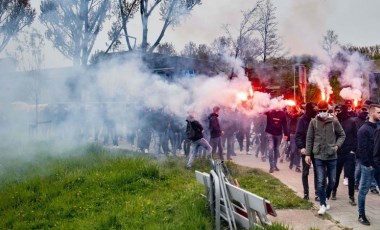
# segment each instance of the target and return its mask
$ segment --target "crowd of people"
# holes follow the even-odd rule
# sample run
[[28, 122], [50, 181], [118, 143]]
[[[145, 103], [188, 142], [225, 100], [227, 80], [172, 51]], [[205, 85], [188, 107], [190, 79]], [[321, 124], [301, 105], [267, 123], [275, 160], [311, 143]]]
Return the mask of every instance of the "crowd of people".
[[[380, 105], [367, 101], [356, 109], [348, 99], [344, 104], [333, 106], [324, 101], [317, 103], [310, 102], [302, 106], [298, 105], [277, 108], [267, 112], [253, 116], [249, 116], [242, 110], [216, 106], [210, 112], [201, 114], [189, 113], [186, 118], [186, 122], [165, 109], [141, 109], [134, 124], [129, 126], [126, 140], [140, 152], [151, 153], [157, 158], [165, 155], [184, 156], [188, 158], [186, 168], [190, 169], [196, 157], [202, 157], [206, 159], [211, 157], [223, 160], [232, 160], [236, 154], [235, 150], [240, 150], [240, 154], [252, 155], [261, 160], [269, 162], [269, 173], [275, 173], [279, 171], [278, 162], [289, 162], [289, 168], [300, 174], [304, 192], [304, 199], [310, 199], [309, 176], [310, 169], [313, 169], [315, 200], [320, 202], [319, 214], [323, 214], [331, 208], [329, 201], [337, 199], [337, 191], [342, 173], [344, 174], [344, 181], [348, 189], [348, 203], [354, 206], [358, 205], [359, 222], [366, 225], [371, 225], [365, 213], [365, 204], [366, 196], [369, 191], [379, 194], [380, 172], [380, 117]], [[112, 145], [117, 146], [120, 137], [115, 130], [115, 124], [109, 119], [104, 122], [104, 144], [108, 144], [111, 136]]]

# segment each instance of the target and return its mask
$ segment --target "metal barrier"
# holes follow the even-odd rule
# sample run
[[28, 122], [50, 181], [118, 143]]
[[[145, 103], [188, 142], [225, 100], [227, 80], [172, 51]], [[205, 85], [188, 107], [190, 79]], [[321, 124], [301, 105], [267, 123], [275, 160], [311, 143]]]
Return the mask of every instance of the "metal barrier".
[[195, 171], [197, 181], [205, 186], [206, 193], [206, 197], [210, 206], [210, 210], [215, 219], [215, 227], [217, 230], [221, 229], [221, 218], [227, 221], [230, 229], [237, 229], [237, 224], [246, 229], [250, 229], [256, 226], [264, 227], [265, 225], [269, 225], [272, 223], [268, 220], [267, 215], [277, 216], [275, 211], [270, 202], [259, 196], [238, 187], [230, 183], [222, 170], [222, 164], [224, 163], [217, 159], [216, 162], [212, 164], [213, 168], [210, 172], [210, 174], [197, 171]]

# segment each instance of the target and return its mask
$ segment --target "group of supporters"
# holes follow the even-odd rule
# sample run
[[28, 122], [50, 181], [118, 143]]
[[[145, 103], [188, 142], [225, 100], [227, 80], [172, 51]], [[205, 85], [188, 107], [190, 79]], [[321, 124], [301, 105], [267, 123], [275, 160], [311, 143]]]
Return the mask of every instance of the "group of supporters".
[[[265, 113], [250, 116], [244, 110], [239, 111], [224, 107], [215, 106], [211, 113], [197, 114], [188, 114], [186, 121], [163, 109], [152, 110], [148, 108], [140, 110], [135, 123], [128, 124], [128, 133], [126, 138], [129, 143], [136, 144], [138, 151], [145, 152], [152, 152], [157, 159], [161, 155], [178, 155], [181, 151], [189, 159], [185, 168], [191, 168], [195, 157], [211, 157], [230, 160], [235, 156], [235, 144], [237, 140], [240, 152], [244, 154], [260, 156], [262, 161], [269, 160], [269, 173], [274, 173], [279, 170], [276, 163], [288, 161], [290, 170], [294, 168], [296, 172], [302, 173], [302, 182], [304, 190], [304, 199], [309, 199], [309, 188], [308, 177], [311, 167], [314, 172], [314, 179], [315, 199], [320, 202], [319, 214], [323, 214], [331, 208], [329, 200], [335, 200], [337, 196], [337, 190], [342, 172], [344, 172], [344, 178], [348, 180], [348, 200], [351, 205], [356, 206], [355, 191], [358, 191], [358, 202], [359, 222], [366, 225], [371, 225], [365, 214], [365, 200], [368, 192], [379, 193], [380, 173], [380, 128], [377, 128], [380, 120], [380, 105], [367, 101], [356, 111], [353, 110], [351, 101], [347, 101], [341, 105], [332, 106], [322, 100], [318, 104], [311, 102], [302, 107], [297, 105], [274, 109]], [[111, 136], [113, 146], [117, 146], [119, 138], [116, 131], [114, 122], [110, 119], [105, 119], [103, 127], [104, 131], [104, 144], [108, 143]]]
[[363, 105], [358, 112], [353, 111], [351, 101], [346, 101], [345, 105], [338, 105], [331, 109], [327, 103], [323, 101], [317, 104], [309, 103], [306, 106], [306, 112], [298, 121], [296, 131], [296, 144], [302, 155], [303, 163], [303, 173], [302, 180], [304, 188], [304, 198], [309, 200], [309, 187], [307, 178], [311, 164], [313, 164], [314, 174], [316, 200], [320, 201], [320, 208], [317, 214], [323, 214], [331, 208], [328, 200], [336, 200], [336, 194], [341, 174], [344, 168], [344, 175], [348, 180], [348, 193], [349, 203], [354, 206], [356, 205], [355, 196], [355, 189], [359, 190], [358, 197], [358, 202], [359, 222], [365, 225], [371, 225], [365, 214], [365, 202], [366, 196], [371, 187], [374, 193], [378, 193], [380, 157], [380, 129], [377, 129], [380, 119], [380, 105], [367, 101]]
[[[234, 146], [235, 138], [239, 139], [240, 134], [246, 141], [246, 153], [250, 155], [248, 146], [252, 143], [256, 145], [256, 157], [261, 150], [263, 160], [269, 158], [270, 174], [280, 170], [277, 166], [278, 160], [283, 161], [285, 155], [290, 162], [289, 169], [294, 167], [297, 172], [302, 172], [302, 181], [304, 189], [304, 199], [309, 199], [309, 188], [308, 177], [311, 166], [313, 164], [314, 176], [315, 199], [320, 202], [320, 208], [318, 214], [322, 215], [331, 208], [329, 200], [335, 200], [337, 196], [337, 190], [342, 171], [348, 186], [348, 201], [352, 206], [356, 206], [355, 191], [358, 190], [358, 202], [359, 222], [365, 225], [371, 225], [365, 214], [365, 200], [368, 192], [379, 193], [380, 145], [380, 105], [367, 101], [356, 112], [352, 108], [352, 102], [347, 100], [344, 104], [333, 107], [323, 100], [317, 104], [311, 102], [306, 104], [303, 110], [295, 106], [288, 107], [286, 110], [279, 108], [268, 112], [251, 120], [237, 115], [231, 116], [234, 112], [228, 109], [223, 115], [229, 119], [221, 117], [219, 122], [220, 107], [214, 107], [213, 111], [208, 118], [207, 130], [209, 131], [209, 138], [205, 138], [202, 124], [191, 115], [187, 119], [187, 130], [195, 130], [196, 135], [190, 137], [193, 144], [193, 149], [186, 167], [190, 168], [196, 155], [200, 155], [200, 147], [204, 147], [206, 156], [211, 152], [223, 160], [223, 142], [227, 143], [227, 157], [229, 161], [234, 154]], [[240, 121], [240, 130], [230, 129], [235, 117]], [[243, 141], [239, 141], [241, 152], [243, 149]]]

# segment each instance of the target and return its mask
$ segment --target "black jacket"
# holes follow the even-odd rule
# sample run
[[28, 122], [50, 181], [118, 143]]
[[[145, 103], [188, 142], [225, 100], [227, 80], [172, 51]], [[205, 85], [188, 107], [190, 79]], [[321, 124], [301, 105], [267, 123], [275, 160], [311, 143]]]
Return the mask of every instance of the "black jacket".
[[300, 114], [287, 114], [287, 123], [288, 129], [290, 134], [294, 134], [296, 133], [296, 129], [298, 120], [301, 116]]
[[357, 156], [360, 160], [361, 164], [368, 167], [370, 166], [374, 166], [374, 136], [377, 125], [376, 123], [372, 123], [368, 121], [366, 121], [358, 131], [357, 138], [358, 143]]
[[378, 165], [376, 166], [380, 167], [380, 127], [379, 127], [375, 130], [374, 137], [374, 148], [373, 157], [375, 165]]
[[343, 117], [338, 117], [338, 119], [346, 135], [346, 138], [342, 145], [338, 150], [338, 155], [341, 154], [347, 154], [351, 152], [351, 151], [356, 152], [357, 148], [357, 129], [356, 124], [354, 120], [354, 118], [347, 116]]
[[354, 120], [356, 124], [357, 129], [358, 129], [363, 125], [367, 118], [368, 114], [367, 112], [363, 112], [359, 113], [357, 117], [354, 118]]
[[295, 138], [296, 144], [298, 149], [306, 148], [306, 138], [309, 125], [310, 122], [312, 118], [306, 114], [305, 114], [301, 116], [297, 123], [296, 130]]
[[190, 138], [191, 141], [196, 141], [202, 138], [203, 138], [203, 128], [201, 124], [197, 121], [195, 120], [191, 120], [193, 121], [186, 120], [189, 125], [190, 122], [191, 127], [195, 130], [195, 134], [193, 138]]
[[210, 134], [211, 138], [216, 138], [221, 136], [221, 130], [218, 118], [218, 114], [214, 113], [213, 113], [208, 116], [209, 121], [209, 126]]
[[266, 113], [267, 117], [267, 123], [265, 131], [270, 134], [277, 136], [283, 135], [289, 137], [289, 133], [287, 125], [286, 114], [284, 111], [274, 110]]

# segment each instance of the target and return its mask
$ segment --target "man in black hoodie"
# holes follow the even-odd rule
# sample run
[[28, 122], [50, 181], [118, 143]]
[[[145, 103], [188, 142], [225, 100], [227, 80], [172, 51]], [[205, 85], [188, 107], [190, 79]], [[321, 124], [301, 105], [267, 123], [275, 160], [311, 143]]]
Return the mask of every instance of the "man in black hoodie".
[[[306, 137], [310, 121], [314, 118], [317, 114], [318, 109], [316, 104], [312, 102], [308, 102], [305, 107], [305, 114], [301, 116], [297, 123], [295, 137], [297, 147], [301, 153], [302, 159], [302, 180], [304, 192], [304, 199], [307, 200], [309, 199], [309, 187], [308, 178], [310, 167], [305, 161], [306, 149]], [[317, 176], [316, 170], [315, 163], [313, 155], [311, 157], [314, 173], [314, 180], [315, 198], [318, 202], [319, 199], [317, 193], [317, 181], [316, 174]]]
[[357, 129], [356, 124], [353, 118], [349, 114], [348, 107], [345, 105], [341, 105], [339, 114], [337, 112], [337, 117], [346, 135], [346, 138], [341, 148], [337, 152], [338, 156], [337, 165], [335, 186], [333, 188], [331, 200], [336, 200], [336, 192], [339, 185], [339, 181], [341, 173], [344, 166], [344, 174], [348, 179], [348, 187], [349, 203], [354, 206], [356, 205], [354, 194], [354, 186], [355, 158], [355, 154], [357, 146]]
[[[186, 120], [187, 124], [187, 128], [186, 132], [191, 134], [192, 135], [188, 137], [192, 143], [192, 149], [188, 162], [186, 166], [187, 169], [190, 169], [195, 158], [200, 151], [199, 151], [202, 147], [207, 150], [206, 155], [208, 157], [210, 157], [210, 153], [212, 150], [212, 148], [206, 139], [204, 138], [203, 133], [203, 128], [201, 124], [196, 120], [195, 120], [193, 115], [189, 115]], [[194, 131], [190, 132], [190, 130], [191, 129]]]
[[267, 136], [268, 142], [268, 151], [270, 168], [269, 172], [273, 174], [274, 170], [279, 171], [277, 164], [278, 159], [279, 155], [279, 147], [282, 139], [287, 142], [289, 135], [286, 117], [286, 113], [280, 109], [276, 109], [266, 113], [267, 119], [267, 123], [265, 131]]
[[370, 225], [370, 223], [366, 216], [365, 211], [365, 202], [366, 196], [369, 190], [373, 178], [376, 174], [377, 176], [376, 178], [379, 183], [378, 173], [375, 173], [380, 169], [376, 166], [374, 158], [374, 136], [377, 124], [380, 120], [380, 105], [376, 104], [369, 105], [369, 119], [362, 125], [357, 134], [357, 138], [358, 144], [357, 153], [360, 159], [361, 169], [361, 175], [360, 188], [358, 196], [358, 208], [359, 216], [358, 221], [365, 225]]

